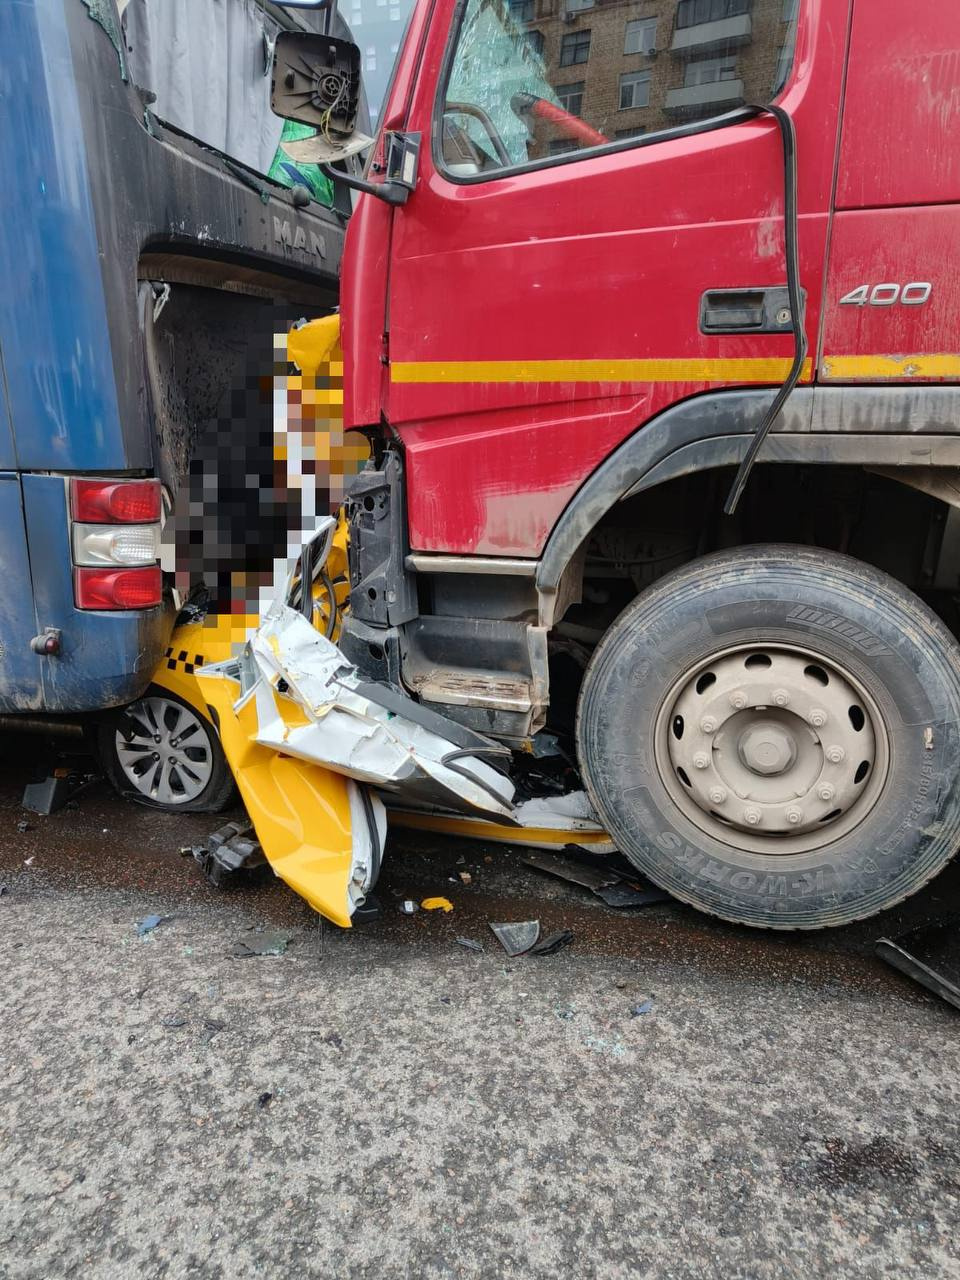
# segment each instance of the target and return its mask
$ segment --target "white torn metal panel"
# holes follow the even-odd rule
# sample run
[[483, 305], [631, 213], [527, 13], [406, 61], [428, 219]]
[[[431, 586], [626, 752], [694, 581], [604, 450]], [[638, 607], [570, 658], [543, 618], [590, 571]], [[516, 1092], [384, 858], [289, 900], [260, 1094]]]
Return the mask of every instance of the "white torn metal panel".
[[[416, 801], [502, 821], [513, 820], [513, 783], [493, 766], [438, 734], [377, 703], [366, 683], [360, 693], [361, 679], [352, 664], [296, 610], [279, 601], [269, 608], [239, 663], [222, 664], [219, 673], [241, 681], [241, 703], [253, 696], [257, 713], [256, 743]], [[218, 674], [218, 668], [206, 667], [205, 675]], [[302, 714], [290, 715], [292, 701]]]
[[350, 879], [347, 888], [350, 915], [361, 904], [378, 878], [387, 832], [387, 814], [383, 802], [366, 788], [350, 780], [348, 784], [352, 834], [352, 862]]

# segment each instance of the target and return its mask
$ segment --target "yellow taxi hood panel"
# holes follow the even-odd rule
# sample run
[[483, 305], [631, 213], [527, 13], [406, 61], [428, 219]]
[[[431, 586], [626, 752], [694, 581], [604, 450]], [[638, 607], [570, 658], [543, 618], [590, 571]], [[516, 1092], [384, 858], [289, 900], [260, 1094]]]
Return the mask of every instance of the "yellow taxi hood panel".
[[[312, 320], [289, 331], [287, 341], [287, 356], [306, 376], [316, 376], [321, 369], [342, 375], [342, 352], [340, 348], [340, 317], [336, 314]], [[326, 369], [333, 364], [341, 366], [334, 370]]]
[[317, 765], [287, 757], [252, 741], [257, 729], [256, 707], [252, 698], [236, 713], [233, 704], [240, 686], [225, 677], [200, 675], [196, 680], [203, 697], [217, 715], [222, 746], [262, 848], [275, 873], [318, 912], [342, 928], [350, 927], [353, 904], [349, 893], [354, 861], [350, 787], [357, 787], [349, 779]]
[[205, 619], [181, 624], [175, 628], [164, 656], [154, 674], [152, 683], [184, 699], [200, 714], [209, 720], [210, 713], [197, 681], [197, 671], [201, 666], [224, 661], [234, 657], [255, 629], [259, 620], [257, 615], [249, 614], [208, 615]]

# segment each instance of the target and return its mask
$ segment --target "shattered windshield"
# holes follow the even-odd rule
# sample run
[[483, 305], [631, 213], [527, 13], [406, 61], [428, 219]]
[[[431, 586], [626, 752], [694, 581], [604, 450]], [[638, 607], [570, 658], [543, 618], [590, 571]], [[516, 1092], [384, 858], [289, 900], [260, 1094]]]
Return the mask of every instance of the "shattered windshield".
[[445, 169], [456, 176], [475, 176], [611, 143], [622, 143], [722, 116], [751, 103], [770, 103], [790, 80], [794, 61], [797, 26], [802, 6], [797, 0], [660, 0], [652, 13], [652, 0], [465, 0], [463, 20], [457, 32], [444, 105], [442, 150]]
[[[544, 65], [536, 45], [514, 21], [507, 8], [496, 0], [468, 0], [446, 93], [446, 106], [469, 130], [472, 138], [481, 145], [490, 146], [490, 129], [479, 124], [485, 116], [512, 164], [525, 162], [528, 158], [527, 146], [530, 134], [526, 123], [511, 105], [514, 95], [523, 94], [557, 103], [558, 99], [545, 76]], [[456, 111], [463, 106], [479, 109], [479, 113]], [[469, 124], [463, 121], [464, 114], [470, 117]]]

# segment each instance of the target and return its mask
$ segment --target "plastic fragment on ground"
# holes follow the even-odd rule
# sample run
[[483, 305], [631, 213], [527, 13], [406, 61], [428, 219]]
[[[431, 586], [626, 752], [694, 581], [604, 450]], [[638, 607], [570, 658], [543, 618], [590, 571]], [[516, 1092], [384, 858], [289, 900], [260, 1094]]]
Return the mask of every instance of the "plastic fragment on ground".
[[540, 923], [538, 919], [533, 921], [489, 923], [489, 926], [508, 955], [515, 957], [529, 951], [538, 941], [540, 930]]
[[452, 903], [446, 898], [441, 896], [427, 897], [421, 901], [420, 905], [423, 910], [429, 911], [440, 910], [446, 913], [452, 912], [454, 908]]
[[233, 954], [235, 958], [246, 958], [258, 956], [281, 956], [286, 953], [291, 937], [287, 934], [275, 932], [258, 935], [254, 935], [250, 941], [245, 939], [238, 941]]
[[565, 929], [553, 933], [535, 943], [529, 950], [528, 954], [539, 956], [553, 955], [571, 943], [575, 939], [572, 931]]
[[483, 944], [476, 940], [462, 936], [458, 936], [455, 940], [456, 944], [470, 951], [481, 953], [485, 951]]
[[879, 958], [955, 1007], [960, 1008], [960, 916], [954, 915], [932, 921], [893, 939], [882, 938], [876, 943], [875, 950]]
[[138, 937], [144, 938], [155, 930], [158, 926], [171, 920], [172, 917], [155, 914], [151, 914], [138, 921], [136, 925], [136, 929]]

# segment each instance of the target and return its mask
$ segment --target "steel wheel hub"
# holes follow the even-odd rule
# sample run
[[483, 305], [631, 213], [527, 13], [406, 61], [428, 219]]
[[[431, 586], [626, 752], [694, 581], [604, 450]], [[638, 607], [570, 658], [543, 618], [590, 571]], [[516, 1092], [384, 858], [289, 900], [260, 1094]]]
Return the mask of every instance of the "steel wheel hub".
[[657, 760], [662, 780], [687, 817], [719, 839], [764, 852], [791, 852], [836, 839], [861, 820], [874, 802], [884, 780], [888, 756], [886, 733], [875, 705], [853, 676], [819, 655], [779, 646], [744, 646], [715, 657], [680, 679], [666, 699], [657, 728]]
[[164, 804], [183, 804], [198, 798], [209, 782], [213, 768], [213, 758], [207, 730], [197, 714], [178, 702], [158, 696], [150, 696], [132, 704], [127, 710], [125, 727], [116, 732], [116, 753], [122, 771], [137, 792], [146, 797]]

